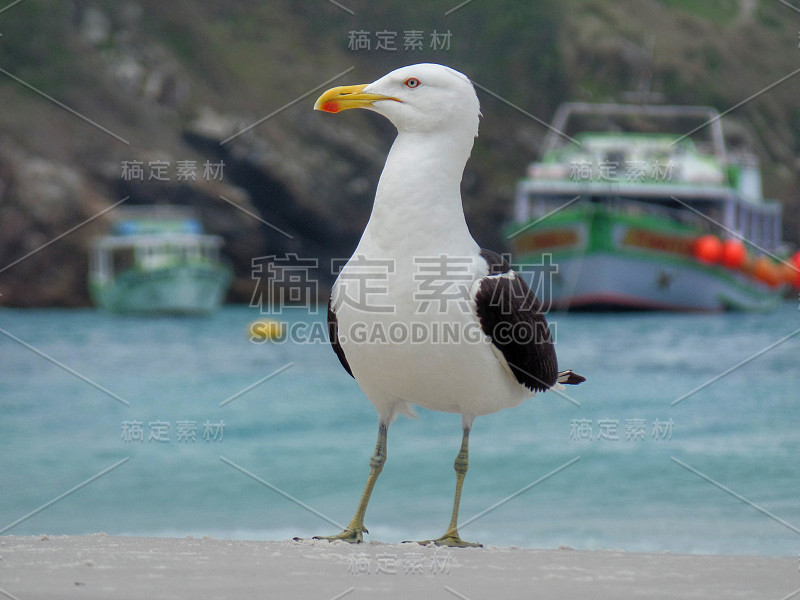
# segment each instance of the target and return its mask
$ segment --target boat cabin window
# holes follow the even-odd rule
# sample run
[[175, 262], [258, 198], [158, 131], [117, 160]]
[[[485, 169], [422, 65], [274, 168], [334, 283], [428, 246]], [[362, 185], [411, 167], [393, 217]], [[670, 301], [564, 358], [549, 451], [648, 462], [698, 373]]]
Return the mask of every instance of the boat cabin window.
[[141, 266], [146, 269], [159, 267], [164, 265], [170, 261], [169, 251], [167, 246], [163, 244], [148, 244], [140, 247], [139, 250], [139, 261]]
[[114, 274], [118, 274], [133, 267], [135, 263], [135, 258], [134, 249], [130, 247], [122, 247], [114, 250], [112, 254], [112, 266]]

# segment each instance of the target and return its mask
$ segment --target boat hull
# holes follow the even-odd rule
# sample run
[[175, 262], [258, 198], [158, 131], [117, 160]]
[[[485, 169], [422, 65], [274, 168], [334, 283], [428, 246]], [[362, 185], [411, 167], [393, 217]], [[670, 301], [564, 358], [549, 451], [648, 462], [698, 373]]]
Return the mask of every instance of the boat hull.
[[717, 266], [656, 260], [648, 257], [600, 252], [590, 252], [582, 256], [553, 258], [552, 266], [545, 270], [532, 268], [525, 274], [531, 287], [537, 291], [545, 309], [564, 310], [654, 310], [714, 312], [728, 310], [764, 311], [774, 310], [782, 299], [779, 291]]
[[224, 300], [226, 292], [232, 277], [230, 270], [223, 265], [192, 265], [188, 264], [144, 271], [134, 269], [121, 273], [111, 282], [101, 284], [93, 281], [91, 288], [93, 299], [97, 305], [114, 313], [149, 314], [207, 314], [218, 308]]
[[584, 206], [562, 212], [514, 235], [513, 262], [547, 309], [575, 310], [767, 311], [775, 309], [782, 299], [783, 287], [768, 285], [743, 268], [728, 268], [718, 264], [707, 264], [694, 257], [694, 243], [702, 232], [669, 220], [649, 216], [624, 214], [603, 208]]

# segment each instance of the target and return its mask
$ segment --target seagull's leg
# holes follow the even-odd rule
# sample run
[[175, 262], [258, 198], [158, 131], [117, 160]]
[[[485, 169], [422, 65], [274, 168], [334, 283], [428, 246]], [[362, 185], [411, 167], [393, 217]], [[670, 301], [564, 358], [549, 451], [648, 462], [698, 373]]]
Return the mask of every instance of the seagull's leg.
[[471, 425], [471, 419], [465, 421], [461, 447], [454, 464], [457, 478], [453, 510], [451, 520], [448, 529], [443, 536], [434, 540], [428, 540], [419, 543], [426, 545], [432, 543], [440, 546], [463, 547], [483, 547], [478, 543], [465, 542], [461, 539], [457, 529], [459, 508], [463, 484], [468, 468], [468, 444]]
[[363, 539], [363, 533], [369, 533], [363, 522], [369, 500], [376, 481], [386, 461], [387, 447], [387, 436], [388, 424], [381, 420], [379, 424], [379, 431], [376, 446], [370, 461], [370, 471], [365, 488], [354, 517], [342, 533], [332, 536], [315, 536], [314, 539], [334, 541], [341, 540], [352, 543], [361, 543]]

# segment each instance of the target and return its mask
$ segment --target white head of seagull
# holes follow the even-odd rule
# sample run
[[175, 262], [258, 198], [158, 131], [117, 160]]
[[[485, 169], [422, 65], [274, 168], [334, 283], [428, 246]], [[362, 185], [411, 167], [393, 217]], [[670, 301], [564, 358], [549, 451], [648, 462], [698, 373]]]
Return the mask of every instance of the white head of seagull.
[[379, 237], [401, 254], [408, 253], [403, 243], [415, 239], [414, 251], [423, 253], [433, 251], [423, 245], [428, 241], [439, 238], [445, 232], [459, 243], [448, 245], [448, 251], [464, 253], [467, 247], [475, 244], [470, 235], [464, 217], [460, 188], [463, 172], [478, 131], [480, 107], [474, 87], [465, 75], [442, 65], [425, 63], [400, 68], [369, 84], [337, 87], [325, 92], [316, 102], [315, 109], [333, 113], [356, 108], [361, 108], [377, 112], [391, 121], [398, 130], [398, 135], [387, 158], [378, 186], [370, 222], [362, 240]]
[[353, 108], [365, 108], [383, 115], [393, 123], [400, 133], [422, 133], [429, 135], [440, 132], [451, 135], [460, 133], [473, 138], [477, 136], [480, 111], [479, 101], [470, 80], [463, 74], [443, 65], [425, 63], [400, 68], [369, 84], [333, 88], [321, 96], [315, 105], [315, 109], [333, 113]]

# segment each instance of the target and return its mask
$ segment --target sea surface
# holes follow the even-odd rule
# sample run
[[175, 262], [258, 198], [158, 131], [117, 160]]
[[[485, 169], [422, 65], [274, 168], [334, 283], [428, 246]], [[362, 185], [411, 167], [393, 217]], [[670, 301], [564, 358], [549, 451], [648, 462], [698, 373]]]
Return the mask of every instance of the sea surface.
[[[377, 414], [325, 342], [324, 314], [287, 310], [271, 316], [292, 325], [295, 339], [264, 343], [251, 342], [247, 325], [262, 316], [256, 308], [227, 307], [208, 318], [140, 318], [115, 316], [92, 310], [0, 310], [0, 533], [17, 535], [106, 533], [116, 535], [213, 537], [261, 540], [332, 534], [350, 520], [364, 484], [377, 431]], [[462, 538], [493, 545], [541, 548], [613, 549], [653, 552], [781, 555], [800, 555], [800, 314], [798, 302], [790, 302], [772, 314], [553, 314], [560, 368], [572, 368], [589, 379], [583, 385], [536, 396], [522, 406], [477, 419], [471, 437], [470, 458], [460, 515]], [[419, 419], [399, 418], [389, 429], [388, 459], [366, 514], [369, 539], [391, 542], [439, 537], [449, 522], [455, 478], [452, 464], [460, 445], [460, 416], [419, 409]]]

